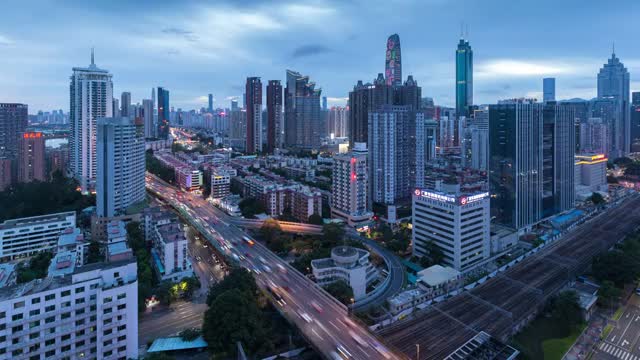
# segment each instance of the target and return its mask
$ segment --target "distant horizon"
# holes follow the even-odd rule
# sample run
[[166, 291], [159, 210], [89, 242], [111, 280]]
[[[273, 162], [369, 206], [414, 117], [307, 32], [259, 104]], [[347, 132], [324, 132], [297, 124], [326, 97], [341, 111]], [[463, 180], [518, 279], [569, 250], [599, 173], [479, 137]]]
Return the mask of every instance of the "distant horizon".
[[[468, 29], [468, 38], [474, 53], [474, 104], [490, 104], [506, 98], [531, 97], [542, 99], [542, 78], [555, 76], [557, 99], [595, 98], [597, 73], [610, 56], [614, 41], [616, 54], [631, 73], [631, 91], [640, 90], [640, 50], [636, 45], [635, 15], [640, 11], [640, 4], [632, 0], [624, 0], [614, 7], [571, 0], [562, 2], [543, 0], [522, 14], [520, 5], [503, 0], [486, 3], [457, 0], [404, 1], [392, 4], [380, 1], [366, 3], [320, 0], [307, 3], [253, 1], [249, 3], [229, 0], [214, 3], [192, 0], [177, 3], [144, 0], [134, 3], [123, 1], [100, 2], [88, 9], [76, 0], [20, 2], [9, 0], [5, 20], [0, 26], [0, 69], [0, 102], [26, 103], [33, 113], [62, 109], [67, 113], [69, 105], [69, 79], [73, 67], [86, 67], [90, 62], [90, 48], [95, 47], [95, 64], [113, 74], [114, 99], [126, 90], [132, 93], [132, 104], [150, 98], [152, 87], [163, 86], [171, 92], [171, 106], [188, 110], [207, 107], [207, 94], [213, 93], [214, 107], [227, 108], [231, 99], [241, 97], [246, 77], [253, 76], [284, 81], [286, 69], [291, 69], [306, 75], [320, 87], [330, 106], [346, 104], [348, 94], [359, 79], [367, 83], [384, 71], [385, 41], [390, 34], [400, 35], [403, 81], [411, 74], [422, 88], [423, 97], [432, 97], [437, 105], [455, 107], [455, 51], [462, 22]], [[53, 27], [48, 21], [35, 24], [29, 14], [34, 6], [57, 23]], [[123, 12], [141, 14], [134, 21], [122, 16]], [[497, 14], [518, 13], [495, 21]]]

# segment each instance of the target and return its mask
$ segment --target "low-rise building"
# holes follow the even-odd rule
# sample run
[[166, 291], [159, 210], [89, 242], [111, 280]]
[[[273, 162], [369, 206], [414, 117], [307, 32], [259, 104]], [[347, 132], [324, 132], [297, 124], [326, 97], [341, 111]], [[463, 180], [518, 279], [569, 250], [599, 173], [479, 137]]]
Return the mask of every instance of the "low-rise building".
[[221, 209], [231, 216], [237, 217], [241, 216], [241, 211], [239, 205], [242, 199], [239, 195], [229, 195], [223, 198], [217, 199], [213, 199], [211, 200], [213, 204]]
[[63, 212], [52, 214], [7, 220], [0, 224], [0, 261], [6, 261], [18, 258], [31, 256], [39, 252], [54, 250], [57, 246], [59, 237], [65, 230], [76, 226], [76, 217], [75, 212]]
[[369, 261], [369, 252], [361, 249], [347, 246], [340, 246], [332, 249], [330, 258], [311, 260], [312, 271], [317, 283], [322, 286], [327, 285], [336, 281], [344, 281], [352, 288], [354, 295], [354, 300], [358, 300], [366, 296], [366, 288], [377, 279], [379, 275], [378, 271]]
[[155, 226], [155, 231], [153, 241], [153, 247], [151, 251], [155, 269], [162, 280], [178, 281], [183, 278], [193, 276], [192, 266], [187, 255], [187, 239], [180, 223], [168, 223], [170, 224], [159, 225]]
[[579, 155], [575, 155], [575, 172], [574, 174], [576, 194], [577, 199], [583, 200], [591, 196], [593, 192], [608, 192], [607, 173], [607, 162], [608, 160], [604, 154], [581, 154]]
[[450, 267], [444, 267], [440, 265], [435, 265], [420, 271], [417, 274], [418, 278], [417, 283], [418, 287], [432, 298], [448, 293], [459, 288], [462, 284], [462, 280], [461, 273], [455, 269]]
[[187, 191], [191, 191], [198, 190], [202, 187], [203, 183], [203, 176], [201, 171], [195, 168], [184, 166], [186, 167], [175, 168], [175, 178], [178, 185], [183, 189]]
[[87, 241], [79, 228], [68, 228], [63, 231], [58, 240], [56, 253], [67, 252], [75, 252], [76, 266], [81, 266], [87, 263], [89, 241]]

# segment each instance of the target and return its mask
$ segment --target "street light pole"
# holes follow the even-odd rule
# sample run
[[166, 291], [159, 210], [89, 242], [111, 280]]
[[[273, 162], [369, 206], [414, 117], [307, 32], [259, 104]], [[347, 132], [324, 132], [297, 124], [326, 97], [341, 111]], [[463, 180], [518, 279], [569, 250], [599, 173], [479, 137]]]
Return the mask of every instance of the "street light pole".
[[416, 360], [420, 360], [420, 344], [415, 344], [416, 346], [416, 351], [417, 353]]

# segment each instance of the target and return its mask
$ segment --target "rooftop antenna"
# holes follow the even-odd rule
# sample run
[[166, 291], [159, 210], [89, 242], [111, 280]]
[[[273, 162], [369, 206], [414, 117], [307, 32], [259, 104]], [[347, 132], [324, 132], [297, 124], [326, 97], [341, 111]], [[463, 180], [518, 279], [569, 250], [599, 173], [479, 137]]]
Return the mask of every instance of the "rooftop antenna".
[[91, 64], [92, 66], [95, 65], [94, 58], [94, 49], [92, 46], [91, 51]]
[[466, 24], [466, 32], [465, 36], [468, 41], [469, 38], [469, 26], [470, 25]]
[[463, 39], [464, 39], [464, 32], [463, 27], [464, 29], [464, 24], [462, 21], [460, 24], [460, 38]]
[[612, 42], [612, 57], [615, 57], [615, 42], [616, 41]]

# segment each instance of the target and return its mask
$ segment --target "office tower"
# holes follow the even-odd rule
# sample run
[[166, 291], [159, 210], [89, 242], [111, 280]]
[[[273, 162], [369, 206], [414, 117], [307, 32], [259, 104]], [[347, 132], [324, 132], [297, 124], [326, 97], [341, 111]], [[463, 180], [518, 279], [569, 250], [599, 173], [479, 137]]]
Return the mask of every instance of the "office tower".
[[543, 81], [543, 100], [544, 102], [555, 101], [555, 78], [544, 78]]
[[365, 143], [356, 143], [350, 153], [339, 154], [334, 157], [332, 182], [331, 205], [331, 216], [335, 218], [345, 219], [350, 226], [358, 227], [365, 224], [371, 220], [372, 214], [368, 197], [368, 180], [367, 149]]
[[322, 110], [328, 110], [327, 102], [327, 98], [328, 97], [324, 96], [322, 98]]
[[388, 39], [386, 44], [385, 61], [385, 74], [386, 84], [390, 86], [402, 86], [402, 66], [400, 42], [399, 35], [397, 34], [392, 34]]
[[461, 37], [456, 50], [456, 113], [458, 118], [463, 117], [463, 116], [468, 118], [470, 114], [469, 109], [473, 104], [473, 52], [469, 42]]
[[145, 200], [145, 151], [143, 123], [141, 119], [132, 120], [126, 117], [119, 118], [103, 118], [99, 120], [98, 125], [97, 153], [98, 161], [96, 192], [97, 215], [101, 217], [110, 217], [123, 214], [132, 205]]
[[248, 77], [246, 81], [245, 95], [247, 127], [246, 138], [246, 153], [251, 154], [263, 151], [262, 150], [262, 122], [261, 118], [262, 108], [262, 84], [259, 77]]
[[143, 99], [142, 110], [142, 115], [144, 126], [144, 134], [145, 138], [155, 138], [155, 129], [153, 119], [154, 119], [153, 112], [153, 100], [147, 99]]
[[347, 128], [349, 116], [349, 107], [333, 106], [328, 112], [327, 131], [328, 135], [335, 137], [348, 137]]
[[316, 149], [320, 147], [321, 122], [320, 103], [321, 89], [315, 89], [315, 83], [309, 81], [309, 76], [303, 76], [299, 73], [291, 70], [287, 70], [286, 78], [285, 99], [285, 146], [290, 148], [307, 149]]
[[120, 102], [119, 99], [115, 98], [113, 98], [112, 101], [112, 115], [117, 117], [121, 116]]
[[45, 168], [45, 140], [43, 134], [40, 132], [25, 132], [20, 135], [18, 143], [18, 181], [22, 183], [35, 181], [46, 181]]
[[527, 228], [543, 218], [574, 207], [574, 179], [573, 164], [575, 144], [574, 117], [575, 113], [570, 105], [551, 102], [545, 105], [527, 100], [518, 100], [489, 106], [489, 135], [490, 139], [489, 176], [491, 198], [491, 214], [498, 223], [517, 229]]
[[96, 136], [97, 118], [112, 117], [112, 106], [113, 92], [112, 75], [106, 70], [98, 68], [95, 64], [92, 50], [91, 63], [87, 68], [74, 67], [70, 83], [70, 113], [71, 133], [69, 138], [70, 156], [70, 168], [75, 177], [79, 182], [82, 193], [93, 190], [95, 186], [96, 168]]
[[363, 83], [360, 79], [349, 94], [349, 133], [350, 147], [353, 147], [355, 142], [361, 142], [366, 143], [368, 140], [368, 123], [369, 113], [377, 110], [380, 106], [385, 105], [394, 104], [394, 94], [392, 86], [387, 85], [382, 74], [378, 74], [378, 76], [373, 83]]
[[471, 167], [478, 170], [484, 171], [488, 170], [489, 152], [489, 114], [488, 109], [474, 111], [474, 116], [470, 126], [471, 138]]
[[129, 92], [122, 92], [121, 97], [121, 102], [120, 106], [121, 106], [120, 116], [125, 117], [133, 117], [136, 115], [132, 113], [131, 93]]
[[28, 107], [26, 104], [6, 103], [0, 103], [0, 157], [4, 157], [10, 159], [16, 159], [18, 152], [18, 143], [19, 135], [26, 130], [28, 123]]
[[283, 104], [282, 93], [283, 91], [282, 86], [279, 80], [270, 80], [268, 83], [266, 91], [267, 91], [266, 103], [267, 111], [267, 153], [273, 153], [274, 149], [278, 148], [282, 148], [283, 130], [283, 117], [282, 108]]
[[238, 101], [236, 100], [231, 100], [231, 111], [234, 111], [239, 109], [238, 106]]
[[413, 255], [419, 257], [429, 255], [429, 249], [434, 246], [440, 249], [444, 255], [443, 260], [445, 264], [459, 271], [471, 269], [490, 256], [490, 201], [488, 192], [461, 192], [458, 184], [440, 190], [430, 189], [416, 189], [413, 194], [412, 208], [413, 220], [412, 240], [413, 246]]
[[369, 113], [369, 131], [368, 135], [369, 157], [369, 175], [371, 198], [373, 202], [388, 204], [395, 204], [397, 200], [409, 199], [415, 187], [422, 187], [424, 183], [424, 158], [425, 144], [424, 131], [425, 123], [423, 114], [414, 110], [409, 106], [399, 106], [385, 105], [377, 111]]
[[425, 119], [425, 160], [429, 161], [435, 158], [437, 154], [437, 135], [438, 125], [437, 121], [430, 119]]
[[208, 112], [213, 112], [213, 96], [212, 94], [208, 94]]
[[609, 144], [610, 137], [608, 125], [600, 118], [589, 118], [588, 120], [580, 124], [580, 144], [579, 153], [585, 153], [608, 154], [610, 149]]
[[630, 120], [630, 125], [631, 129], [630, 131], [632, 152], [640, 152], [640, 92], [633, 92], [632, 95], [631, 111]]
[[76, 266], [78, 251], [62, 251], [53, 259], [44, 279], [32, 281], [26, 284], [6, 285], [0, 293], [0, 313], [5, 314], [6, 319], [14, 319], [7, 327], [5, 334], [0, 339], [0, 347], [8, 352], [2, 358], [25, 359], [125, 359], [138, 358], [138, 294], [137, 265], [134, 259], [83, 266]]
[[629, 112], [630, 80], [629, 73], [613, 52], [611, 57], [605, 65], [599, 70], [597, 83], [598, 87], [597, 94], [598, 99], [609, 99], [615, 103], [615, 108], [612, 120], [609, 124], [611, 131], [611, 153], [610, 158], [615, 158], [625, 156], [630, 150], [630, 116]]
[[161, 139], [167, 139], [169, 135], [170, 114], [169, 97], [169, 91], [161, 87], [158, 87], [157, 92], [158, 103], [157, 107], [158, 111], [157, 129], [157, 137]]
[[12, 163], [11, 159], [4, 157], [0, 157], [0, 191], [4, 191], [11, 185], [12, 181], [12, 175], [11, 168]]

